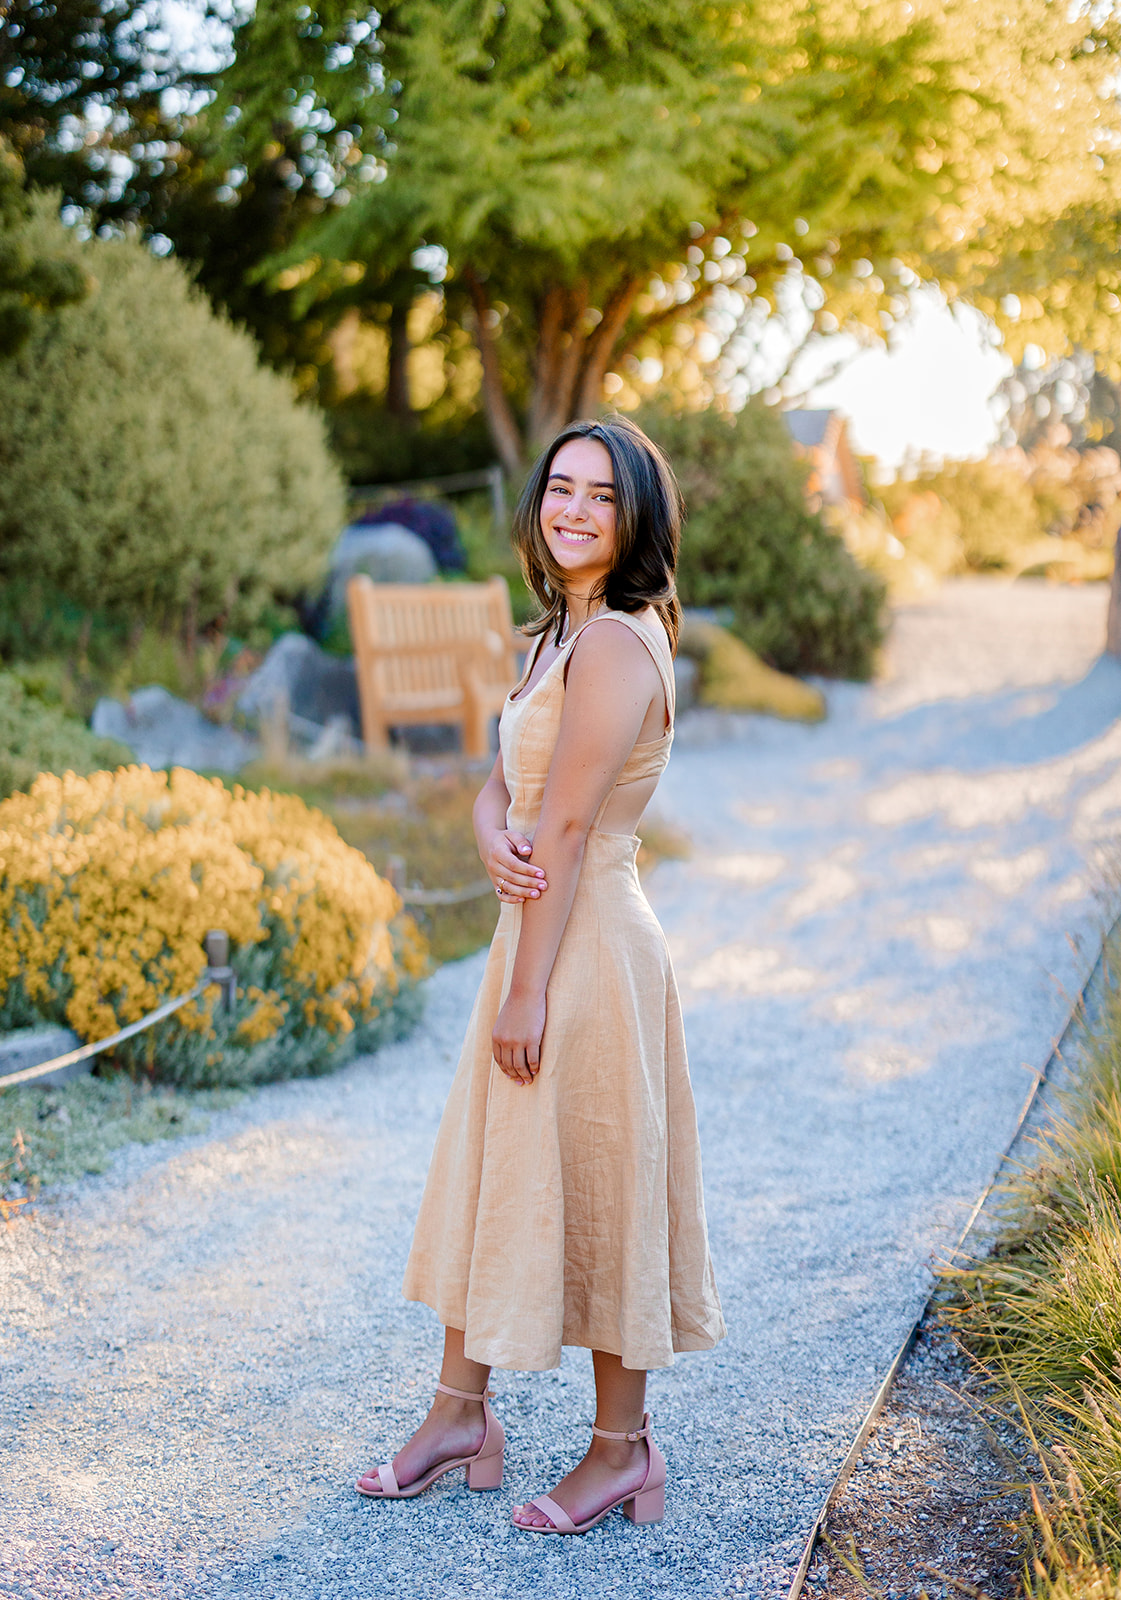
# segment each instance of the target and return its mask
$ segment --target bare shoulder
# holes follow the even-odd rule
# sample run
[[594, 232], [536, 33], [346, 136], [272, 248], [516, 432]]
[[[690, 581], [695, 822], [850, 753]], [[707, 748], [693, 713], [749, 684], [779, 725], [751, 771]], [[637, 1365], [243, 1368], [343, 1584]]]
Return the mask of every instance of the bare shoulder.
[[568, 678], [592, 676], [599, 677], [605, 673], [650, 674], [657, 680], [658, 674], [649, 647], [632, 627], [614, 617], [601, 617], [583, 630], [573, 647], [569, 667]]

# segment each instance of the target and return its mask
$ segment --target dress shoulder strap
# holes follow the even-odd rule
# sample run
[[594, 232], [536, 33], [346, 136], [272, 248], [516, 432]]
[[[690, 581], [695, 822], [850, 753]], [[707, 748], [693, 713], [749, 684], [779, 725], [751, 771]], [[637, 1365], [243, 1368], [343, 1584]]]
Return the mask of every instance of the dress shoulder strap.
[[530, 639], [525, 656], [522, 673], [516, 684], [509, 692], [508, 698], [513, 702], [519, 698], [531, 675], [545, 636], [543, 632]]
[[672, 655], [667, 634], [656, 612], [652, 613], [652, 622], [647, 622], [635, 614], [606, 608], [589, 617], [573, 634], [565, 646], [569, 651], [584, 630], [598, 621], [612, 621], [622, 623], [639, 637], [649, 652], [658, 670], [666, 700], [668, 723], [672, 727], [675, 714], [675, 680]]

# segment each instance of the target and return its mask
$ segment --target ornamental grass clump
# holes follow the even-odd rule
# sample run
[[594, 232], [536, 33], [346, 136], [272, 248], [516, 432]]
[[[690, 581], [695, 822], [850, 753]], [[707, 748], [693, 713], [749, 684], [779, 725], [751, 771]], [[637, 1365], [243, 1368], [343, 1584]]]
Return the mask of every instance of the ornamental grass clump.
[[1004, 1228], [989, 1255], [943, 1273], [952, 1292], [943, 1314], [991, 1377], [995, 1403], [1018, 1416], [1033, 1461], [1029, 1468], [1034, 1552], [1026, 1569], [1024, 1592], [1038, 1600], [1114, 1600], [1121, 1563], [1121, 986], [1117, 979], [1118, 943], [1111, 950], [1113, 972], [1082, 1043], [1077, 1081], [1061, 1096], [1059, 1113], [1040, 1142], [1040, 1159], [1033, 1167], [1016, 1172], [1001, 1191]]
[[179, 768], [169, 774], [135, 766], [84, 777], [44, 775], [0, 807], [0, 1029], [63, 1021], [87, 1041], [102, 1039], [200, 981], [205, 964], [202, 940], [210, 927], [227, 930], [239, 989], [233, 1014], [221, 1011], [217, 988], [117, 1049], [117, 1058], [159, 1080], [194, 1086], [248, 1083], [326, 1071], [350, 1053], [401, 1033], [416, 1015], [415, 984], [426, 968], [427, 949], [393, 889], [323, 816], [295, 796], [248, 792]]

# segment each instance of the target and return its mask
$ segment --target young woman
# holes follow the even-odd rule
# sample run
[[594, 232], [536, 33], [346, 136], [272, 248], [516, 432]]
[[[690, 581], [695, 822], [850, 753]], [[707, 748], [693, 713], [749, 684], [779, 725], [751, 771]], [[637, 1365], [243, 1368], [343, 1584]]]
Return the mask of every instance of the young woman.
[[537, 463], [517, 509], [514, 539], [542, 612], [528, 630], [537, 640], [500, 719], [500, 754], [473, 810], [479, 850], [503, 908], [436, 1143], [405, 1277], [405, 1296], [431, 1305], [446, 1328], [441, 1382], [427, 1418], [396, 1457], [357, 1481], [360, 1493], [383, 1498], [412, 1497], [453, 1467], [464, 1466], [472, 1488], [500, 1486], [504, 1435], [485, 1395], [492, 1366], [539, 1371], [559, 1365], [563, 1344], [591, 1348], [598, 1414], [589, 1452], [556, 1489], [514, 1510], [515, 1524], [535, 1533], [583, 1533], [619, 1505], [637, 1522], [661, 1519], [666, 1469], [644, 1408], [647, 1369], [671, 1365], [674, 1352], [709, 1349], [725, 1334], [707, 1244], [697, 1130], [678, 999], [664, 937], [637, 881], [635, 829], [670, 755], [674, 708], [673, 656], [679, 616], [673, 583], [682, 509], [676, 481], [657, 447], [629, 420], [615, 418], [566, 427]]

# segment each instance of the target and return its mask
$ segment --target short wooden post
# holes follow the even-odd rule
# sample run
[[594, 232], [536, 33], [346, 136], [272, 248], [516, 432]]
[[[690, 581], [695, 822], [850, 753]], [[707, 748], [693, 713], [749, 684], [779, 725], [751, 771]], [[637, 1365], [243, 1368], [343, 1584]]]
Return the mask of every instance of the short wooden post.
[[497, 533], [505, 532], [506, 516], [505, 491], [505, 478], [502, 466], [497, 464], [487, 470], [488, 487], [490, 492], [493, 529]]
[[233, 1010], [236, 996], [236, 976], [229, 962], [229, 938], [226, 930], [209, 930], [205, 937], [204, 944], [207, 959], [206, 980], [218, 984], [221, 990], [221, 1003], [223, 1011], [228, 1013]]

